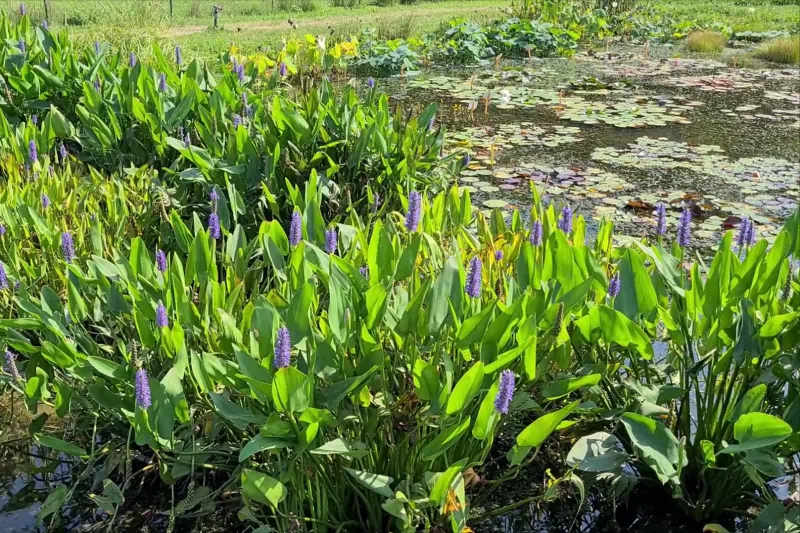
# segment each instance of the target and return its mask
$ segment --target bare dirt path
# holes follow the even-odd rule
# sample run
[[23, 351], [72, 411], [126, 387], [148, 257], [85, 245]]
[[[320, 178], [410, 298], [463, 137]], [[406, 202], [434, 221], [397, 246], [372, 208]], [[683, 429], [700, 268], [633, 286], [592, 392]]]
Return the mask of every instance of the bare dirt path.
[[[407, 12], [394, 11], [381, 13], [377, 8], [375, 12], [356, 16], [345, 14], [341, 15], [313, 18], [314, 17], [300, 19], [296, 21], [298, 31], [302, 31], [304, 27], [332, 26], [338, 24], [347, 22], [370, 23], [397, 17], [404, 16]], [[227, 27], [246, 32], [259, 31], [277, 31], [290, 29], [288, 21], [244, 21], [240, 22], [228, 22]], [[485, 12], [500, 9], [499, 6], [483, 6], [478, 8], [466, 9], [459, 7], [435, 8], [420, 10], [419, 16], [424, 17]], [[166, 37], [183, 37], [202, 32], [208, 29], [209, 25], [193, 25], [169, 28], [162, 33]], [[291, 14], [287, 14], [287, 18], [292, 19]]]

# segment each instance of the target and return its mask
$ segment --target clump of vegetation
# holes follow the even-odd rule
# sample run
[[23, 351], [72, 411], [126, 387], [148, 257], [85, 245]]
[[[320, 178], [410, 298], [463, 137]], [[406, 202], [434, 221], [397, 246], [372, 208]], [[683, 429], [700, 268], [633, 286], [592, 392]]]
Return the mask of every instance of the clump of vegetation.
[[[482, 498], [538, 459], [545, 443], [559, 438], [575, 443], [564, 461], [550, 465], [544, 501], [554, 498], [560, 484], [572, 484], [583, 499], [586, 483], [601, 482], [619, 499], [639, 478], [667, 488], [688, 514], [703, 521], [763, 508], [759, 523], [773, 527], [800, 521], [800, 507], [784, 507], [771, 482], [797, 470], [800, 447], [800, 281], [792, 260], [800, 255], [800, 211], [790, 217], [770, 248], [743, 219], [737, 239], [728, 230], [710, 262], [693, 261], [687, 250], [695, 222], [692, 209], [683, 209], [675, 240], [667, 236], [667, 206], [656, 206], [654, 231], [637, 243], [617, 246], [613, 223], [602, 220], [590, 245], [585, 220], [566, 205], [545, 204], [533, 185], [530, 214], [476, 211], [468, 192], [444, 181], [470, 165], [470, 155], [445, 154], [445, 129], [438, 124], [435, 104], [408, 114], [369, 79], [360, 87], [337, 87], [321, 77], [367, 59], [366, 68], [407, 68], [434, 46], [464, 60], [503, 55], [570, 53], [581, 38], [576, 26], [513, 18], [482, 26], [454, 20], [439, 41], [398, 40], [363, 44], [310, 35], [275, 54], [243, 55], [232, 46], [215, 65], [153, 47], [151, 62], [99, 42], [83, 48], [44, 25], [34, 27], [22, 7], [19, 24], [1, 15], [0, 119], [0, 392], [22, 398], [31, 414], [49, 410], [31, 421], [27, 431], [43, 453], [61, 453], [85, 472], [54, 488], [39, 513], [54, 529], [63, 519], [60, 509], [92, 488], [91, 499], [114, 522], [135, 484], [170, 493], [169, 524], [211, 513], [218, 501], [233, 500], [241, 520], [258, 533], [471, 531]], [[502, 445], [507, 470], [483, 485], [473, 481]], [[52, 433], [48, 417], [69, 420], [71, 431]], [[302, 72], [302, 90], [286, 82]]]
[[755, 50], [754, 55], [759, 58], [778, 63], [792, 64], [796, 64], [800, 63], [800, 35], [795, 35], [775, 39], [764, 43]]
[[708, 53], [718, 53], [722, 51], [727, 41], [726, 36], [721, 33], [709, 31], [697, 31], [690, 34], [687, 39], [687, 47], [691, 52]]

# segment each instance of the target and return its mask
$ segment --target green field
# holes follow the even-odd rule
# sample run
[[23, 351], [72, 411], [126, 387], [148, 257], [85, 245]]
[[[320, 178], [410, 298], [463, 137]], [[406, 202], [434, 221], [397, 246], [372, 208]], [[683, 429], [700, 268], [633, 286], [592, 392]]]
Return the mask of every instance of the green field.
[[[344, 37], [359, 36], [365, 26], [375, 27], [382, 38], [408, 37], [430, 31], [446, 20], [459, 16], [479, 21], [498, 17], [510, 2], [499, 0], [446, 1], [409, 6], [397, 4], [383, 6], [358, 2], [351, 7], [320, 1], [304, 3], [293, 1], [240, 0], [225, 3], [218, 30], [212, 28], [211, 8], [214, 2], [206, 0], [175, 0], [172, 18], [169, 13], [169, 1], [162, 0], [50, 0], [51, 23], [57, 27], [68, 24], [74, 37], [84, 42], [107, 41], [126, 50], [137, 50], [140, 55], [148, 56], [151, 42], [159, 42], [167, 48], [179, 43], [190, 55], [213, 55], [233, 43], [245, 50], [279, 43], [284, 39], [309, 33], [325, 33], [333, 29]], [[35, 20], [44, 18], [43, 2], [28, 2], [28, 11]], [[2, 0], [0, 8], [12, 13], [18, 9], [19, 1]], [[289, 20], [295, 22], [295, 29], [290, 25]]]
[[[174, 0], [172, 17], [168, 0], [49, 0], [51, 23], [57, 27], [67, 24], [76, 38], [83, 42], [108, 41], [126, 50], [136, 50], [141, 55], [148, 56], [151, 43], [155, 41], [169, 48], [179, 43], [192, 55], [212, 56], [234, 43], [246, 52], [264, 46], [274, 46], [287, 39], [307, 33], [315, 34], [333, 32], [343, 37], [359, 36], [364, 27], [373, 26], [381, 39], [419, 36], [434, 29], [448, 19], [460, 16], [480, 23], [495, 18], [510, 9], [511, 3], [505, 0], [481, 0], [429, 2], [405, 5], [393, 1], [377, 3], [355, 0], [334, 1], [306, 0], [240, 0], [224, 2], [218, 30], [212, 28], [211, 10], [215, 2], [208, 0]], [[726, 28], [734, 32], [744, 31], [795, 30], [800, 27], [800, 5], [777, 5], [766, 2], [746, 4], [738, 0], [724, 0], [697, 3], [684, 0], [660, 0], [652, 4], [657, 10], [676, 20], [693, 22], [700, 27]], [[35, 20], [44, 18], [44, 4], [42, 0], [27, 2], [29, 12]], [[20, 4], [17, 0], [1, 0], [0, 9], [15, 12]]]

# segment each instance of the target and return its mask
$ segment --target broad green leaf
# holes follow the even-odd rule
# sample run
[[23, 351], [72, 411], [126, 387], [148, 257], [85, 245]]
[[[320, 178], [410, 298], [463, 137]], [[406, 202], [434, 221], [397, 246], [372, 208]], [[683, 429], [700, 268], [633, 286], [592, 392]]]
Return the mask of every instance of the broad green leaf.
[[621, 285], [620, 294], [614, 299], [614, 307], [632, 320], [636, 320], [637, 316], [642, 315], [647, 319], [656, 308], [657, 304], [656, 293], [649, 275], [638, 255], [632, 249], [628, 249], [619, 264], [619, 273]]
[[388, 498], [391, 498], [394, 494], [391, 488], [391, 484], [394, 480], [391, 477], [358, 470], [356, 470], [345, 467], [344, 470], [354, 478], [362, 485], [379, 494]]
[[578, 407], [580, 401], [575, 401], [554, 412], [548, 413], [542, 416], [529, 425], [518, 435], [516, 440], [517, 444], [520, 448], [534, 448], [540, 446], [556, 429], [561, 422]]
[[438, 434], [437, 437], [430, 442], [422, 449], [421, 458], [425, 461], [431, 461], [446, 451], [451, 447], [456, 444], [461, 436], [468, 428], [471, 422], [471, 417], [466, 417], [460, 424], [454, 425]]
[[465, 373], [457, 383], [449, 397], [446, 408], [446, 412], [448, 415], [461, 412], [464, 408], [474, 397], [480, 388], [484, 375], [484, 364], [481, 362], [477, 362]]
[[616, 437], [603, 431], [581, 437], [573, 446], [568, 454], [566, 462], [570, 466], [586, 472], [621, 472], [622, 465], [629, 459], [628, 455], [620, 450], [622, 446]]
[[79, 456], [85, 456], [86, 452], [83, 448], [67, 442], [58, 438], [38, 433], [33, 436], [37, 442], [42, 445], [64, 453], [68, 455]]
[[242, 488], [244, 495], [253, 500], [276, 507], [284, 500], [287, 494], [287, 489], [281, 482], [263, 473], [248, 469], [244, 469], [241, 474]]
[[663, 484], [671, 482], [678, 483], [678, 473], [687, 463], [685, 454], [682, 450], [683, 446], [674, 435], [662, 422], [653, 420], [640, 414], [626, 412], [621, 416], [621, 421], [625, 426], [629, 436], [637, 452], [642, 458], [654, 471]]
[[257, 414], [244, 407], [238, 405], [233, 402], [221, 394], [210, 393], [211, 398], [214, 405], [219, 414], [224, 418], [228, 420], [238, 428], [243, 430], [247, 428], [249, 424], [254, 424], [261, 425], [266, 421], [266, 417], [261, 414]]
[[262, 451], [275, 450], [281, 449], [289, 447], [294, 443], [290, 440], [272, 437], [266, 437], [258, 434], [247, 443], [241, 450], [239, 456], [239, 463], [243, 462], [252, 456]]
[[546, 386], [542, 392], [542, 394], [546, 399], [551, 400], [557, 399], [566, 396], [571, 393], [582, 388], [594, 386], [598, 384], [602, 378], [602, 374], [589, 374], [589, 375], [555, 381]]
[[278, 369], [273, 378], [272, 391], [273, 400], [276, 409], [280, 412], [301, 412], [307, 408], [309, 404], [308, 379], [306, 375], [301, 372], [293, 366]]
[[359, 441], [351, 442], [342, 438], [338, 438], [324, 444], [315, 449], [309, 451], [309, 453], [317, 455], [341, 455], [356, 458], [361, 457], [369, 453], [364, 443]]
[[738, 444], [728, 446], [718, 453], [723, 454], [730, 454], [762, 448], [770, 447], [787, 439], [792, 433], [792, 428], [788, 423], [774, 416], [759, 412], [752, 412], [741, 415], [734, 425], [734, 436]]

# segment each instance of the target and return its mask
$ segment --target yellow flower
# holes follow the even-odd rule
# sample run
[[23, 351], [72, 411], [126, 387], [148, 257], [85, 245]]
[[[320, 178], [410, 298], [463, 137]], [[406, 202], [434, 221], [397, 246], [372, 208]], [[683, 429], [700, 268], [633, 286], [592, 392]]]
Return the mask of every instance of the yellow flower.
[[446, 515], [450, 513], [459, 511], [464, 507], [456, 499], [455, 491], [452, 489], [450, 489], [447, 497], [445, 507], [443, 513]]
[[353, 56], [357, 55], [357, 43], [350, 41], [347, 41], [340, 43], [341, 51], [344, 56]]

